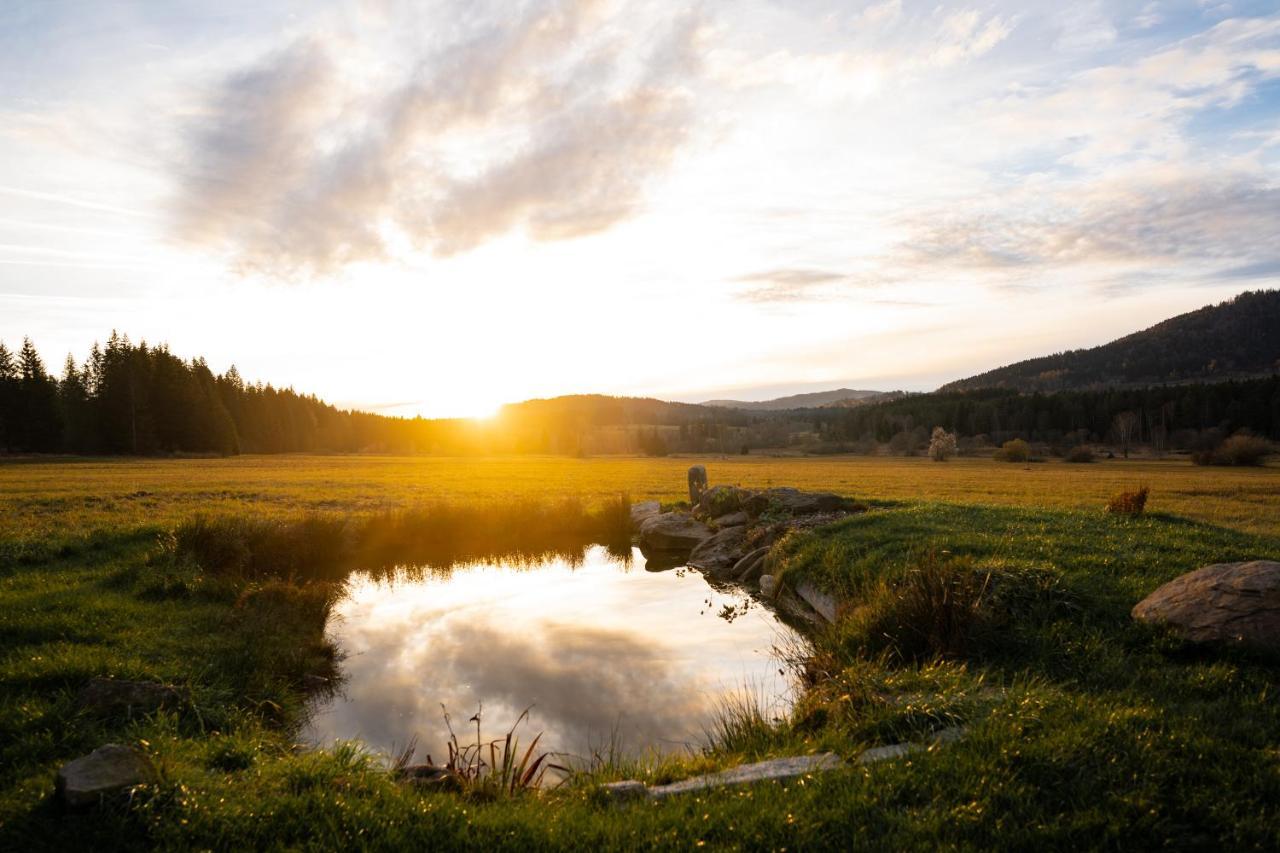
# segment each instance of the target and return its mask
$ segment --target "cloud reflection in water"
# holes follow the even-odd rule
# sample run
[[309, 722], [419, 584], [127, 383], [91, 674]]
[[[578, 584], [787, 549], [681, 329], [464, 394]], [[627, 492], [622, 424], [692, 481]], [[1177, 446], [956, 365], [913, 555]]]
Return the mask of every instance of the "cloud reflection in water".
[[[583, 756], [607, 743], [615, 730], [627, 750], [677, 750], [698, 741], [721, 697], [748, 687], [776, 706], [787, 702], [788, 687], [770, 651], [792, 633], [768, 611], [739, 592], [717, 592], [694, 571], [646, 572], [638, 552], [631, 569], [594, 547], [577, 569], [557, 560], [531, 570], [489, 565], [458, 569], [446, 577], [401, 577], [384, 582], [357, 575], [329, 630], [347, 658], [342, 665], [346, 680], [342, 694], [316, 711], [307, 736], [316, 743], [358, 737], [375, 749], [388, 751], [417, 734], [420, 756], [445, 757], [442, 703], [449, 709], [460, 738], [468, 739], [466, 721], [483, 701], [485, 738], [502, 735], [525, 706], [534, 705], [524, 741], [544, 731], [542, 747]], [[733, 620], [716, 617], [728, 604], [736, 607]]]

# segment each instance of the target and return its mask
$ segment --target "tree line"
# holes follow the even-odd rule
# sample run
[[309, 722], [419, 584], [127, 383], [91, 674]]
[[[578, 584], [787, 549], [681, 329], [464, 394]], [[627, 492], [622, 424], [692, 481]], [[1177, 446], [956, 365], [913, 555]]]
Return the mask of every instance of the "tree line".
[[431, 439], [429, 428], [414, 434], [414, 421], [341, 410], [310, 395], [243, 380], [234, 366], [216, 376], [201, 357], [186, 362], [164, 347], [130, 343], [128, 337], [113, 333], [104, 347], [95, 343], [81, 365], [68, 355], [60, 377], [51, 376], [33, 343], [26, 338], [16, 355], [0, 341], [0, 450], [10, 452], [61, 452], [95, 454], [215, 453], [221, 454], [382, 449], [412, 452]]
[[[1273, 439], [1280, 439], [1280, 375], [1267, 378], [1158, 386], [1024, 394], [1012, 389], [986, 389], [923, 394], [842, 411], [825, 425], [828, 436], [837, 440], [891, 442], [897, 435], [939, 427], [967, 437], [984, 436], [994, 443], [1020, 438], [1053, 444], [1118, 441], [1155, 445], [1161, 449], [1192, 449], [1244, 429]], [[1117, 435], [1117, 424], [1123, 424], [1123, 435]]]
[[749, 412], [644, 399], [581, 395], [508, 405], [494, 420], [398, 418], [336, 408], [312, 395], [243, 380], [234, 366], [216, 375], [202, 358], [183, 360], [163, 346], [149, 346], [113, 333], [104, 347], [95, 344], [80, 364], [69, 355], [59, 377], [50, 374], [32, 342], [26, 339], [15, 354], [0, 341], [0, 452], [106, 454], [340, 452], [435, 453], [439, 454], [516, 453], [590, 454], [693, 452], [733, 453], [776, 447], [814, 445], [814, 452], [839, 452], [885, 444], [898, 453], [922, 449], [935, 426], [969, 440], [998, 444], [1016, 437], [1065, 447], [1092, 442], [1149, 444], [1161, 449], [1203, 449], [1242, 429], [1280, 440], [1280, 378], [1027, 394], [1009, 388], [918, 394], [852, 408], [829, 408], [776, 412]]

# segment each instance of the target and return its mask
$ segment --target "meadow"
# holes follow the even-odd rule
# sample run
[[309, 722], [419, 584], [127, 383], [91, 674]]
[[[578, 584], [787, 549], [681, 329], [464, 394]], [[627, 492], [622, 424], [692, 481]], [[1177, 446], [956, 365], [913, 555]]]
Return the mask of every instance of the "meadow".
[[[485, 458], [288, 456], [217, 459], [15, 461], [0, 463], [0, 846], [6, 849], [349, 847], [374, 849], [423, 844], [457, 849], [601, 848], [978, 849], [1157, 848], [1274, 849], [1280, 842], [1280, 708], [1274, 700], [1276, 661], [1252, 652], [1195, 649], [1127, 618], [1131, 605], [1160, 583], [1208, 562], [1280, 556], [1280, 468], [1197, 468], [1184, 460], [1012, 464], [964, 458], [944, 463], [898, 458]], [[789, 719], [776, 723], [744, 708], [728, 713], [709, 750], [677, 760], [614, 761], [558, 791], [507, 796], [423, 792], [397, 783], [359, 748], [298, 752], [293, 743], [309, 679], [341, 665], [322, 635], [333, 586], [297, 577], [221, 574], [207, 560], [179, 558], [166, 534], [200, 516], [211, 524], [277, 523], [294, 535], [310, 520], [449, 506], [502, 514], [513, 504], [577, 499], [589, 507], [615, 498], [679, 500], [693, 462], [707, 465], [712, 483], [828, 489], [868, 502], [872, 511], [783, 542], [777, 560], [782, 577], [814, 579], [854, 605], [834, 627], [814, 633], [812, 653], [797, 663], [808, 690]], [[724, 791], [620, 807], [601, 800], [598, 782], [627, 777], [664, 781], [759, 758], [828, 749], [849, 758], [868, 747], [913, 740], [955, 725], [966, 730], [960, 741], [896, 762], [817, 775], [791, 784]], [[49, 795], [56, 766], [109, 740], [139, 745], [160, 765], [162, 779], [125, 802], [84, 814], [61, 814]], [[74, 691], [94, 674], [165, 681], [190, 690], [186, 707], [132, 719], [102, 719], [77, 708]], [[930, 634], [912, 590], [923, 579], [962, 593], [973, 577], [996, 591], [944, 636]], [[1142, 483], [1152, 488], [1147, 515], [1133, 520], [1106, 515], [1101, 507], [1113, 493]]]
[[691, 464], [706, 464], [712, 482], [756, 488], [783, 486], [830, 491], [867, 500], [924, 500], [1063, 509], [1095, 509], [1120, 490], [1143, 484], [1151, 486], [1153, 510], [1248, 532], [1280, 535], [1280, 469], [1270, 468], [1211, 468], [1192, 466], [1187, 460], [1109, 460], [1077, 465], [1053, 461], [1021, 465], [998, 462], [988, 458], [958, 458], [941, 465], [924, 458], [881, 457], [775, 458], [755, 456], [638, 458], [494, 457], [467, 458], [336, 455], [330, 456], [276, 455], [197, 459], [79, 459], [0, 463], [0, 537], [30, 541], [73, 538], [97, 531], [169, 526], [196, 513], [282, 515], [308, 511], [372, 512], [444, 500], [465, 503], [573, 497], [589, 501], [629, 493], [632, 500], [678, 500], [687, 495], [684, 473]]

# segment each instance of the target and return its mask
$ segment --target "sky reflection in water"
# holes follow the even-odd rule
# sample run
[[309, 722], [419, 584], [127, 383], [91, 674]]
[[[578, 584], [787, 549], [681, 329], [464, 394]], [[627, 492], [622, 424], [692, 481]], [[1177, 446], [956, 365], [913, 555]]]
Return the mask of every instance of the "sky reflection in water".
[[347, 657], [341, 666], [346, 680], [339, 695], [317, 707], [305, 737], [314, 744], [358, 737], [375, 750], [388, 752], [417, 735], [419, 761], [428, 753], [440, 763], [447, 757], [441, 704], [447, 705], [460, 738], [475, 737], [467, 721], [482, 702], [485, 739], [502, 735], [525, 706], [532, 705], [530, 724], [520, 730], [523, 742], [544, 731], [541, 747], [584, 757], [608, 742], [615, 731], [628, 752], [677, 751], [698, 743], [719, 699], [748, 687], [776, 712], [786, 707], [790, 688], [772, 650], [795, 635], [768, 610], [741, 591], [717, 592], [695, 570], [646, 571], [644, 557], [636, 550], [630, 567], [593, 546], [577, 568], [557, 559], [529, 569], [486, 565], [456, 569], [446, 577], [402, 575], [382, 582], [356, 574], [328, 629]]

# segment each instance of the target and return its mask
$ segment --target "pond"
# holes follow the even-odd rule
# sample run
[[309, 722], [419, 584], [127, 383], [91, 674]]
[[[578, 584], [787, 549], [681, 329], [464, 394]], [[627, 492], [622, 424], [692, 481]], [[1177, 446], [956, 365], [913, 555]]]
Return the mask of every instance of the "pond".
[[334, 696], [317, 699], [304, 739], [321, 746], [342, 739], [359, 739], [374, 750], [389, 754], [416, 736], [418, 760], [447, 758], [443, 704], [461, 740], [476, 737], [471, 717], [483, 702], [482, 731], [485, 740], [502, 736], [526, 707], [532, 706], [528, 722], [517, 731], [524, 743], [542, 731], [540, 748], [584, 759], [615, 744], [629, 754], [682, 751], [702, 745], [719, 703], [747, 693], [770, 714], [779, 715], [789, 707], [792, 683], [775, 651], [803, 641], [772, 612], [738, 587], [712, 588], [695, 569], [648, 570], [638, 549], [625, 561], [594, 545], [579, 560], [549, 559], [529, 565], [476, 564], [437, 573], [401, 570], [383, 579], [357, 572], [329, 622], [329, 635], [344, 655], [342, 684]]

